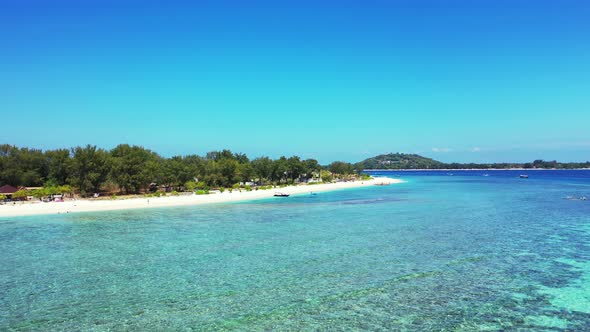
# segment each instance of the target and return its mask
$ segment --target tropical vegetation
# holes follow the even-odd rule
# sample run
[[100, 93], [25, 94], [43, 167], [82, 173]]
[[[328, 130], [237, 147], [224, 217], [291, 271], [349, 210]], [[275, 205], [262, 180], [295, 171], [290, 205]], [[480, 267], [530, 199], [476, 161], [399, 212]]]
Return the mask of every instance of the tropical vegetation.
[[210, 152], [203, 156], [195, 155], [175, 156], [167, 158], [143, 147], [125, 144], [121, 144], [110, 150], [91, 145], [67, 149], [45, 150], [25, 148], [4, 144], [0, 146], [0, 185], [8, 184], [18, 187], [43, 187], [32, 191], [17, 192], [13, 197], [28, 196], [42, 197], [57, 193], [76, 193], [86, 196], [99, 192], [130, 194], [155, 192], [164, 188], [168, 191], [192, 191], [204, 194], [215, 188], [226, 188], [252, 190], [252, 185], [261, 186], [290, 184], [315, 180], [331, 181], [336, 178], [348, 178], [358, 172], [349, 162], [335, 162], [326, 166], [321, 166], [316, 159], [305, 159], [295, 156], [272, 159], [264, 156], [253, 159], [242, 153], [234, 153], [228, 150]]

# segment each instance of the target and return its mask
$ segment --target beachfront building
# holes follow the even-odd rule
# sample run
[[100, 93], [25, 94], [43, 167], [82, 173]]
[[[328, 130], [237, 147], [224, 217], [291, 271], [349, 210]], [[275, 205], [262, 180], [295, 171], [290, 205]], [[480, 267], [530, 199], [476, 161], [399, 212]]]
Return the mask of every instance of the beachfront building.
[[0, 195], [7, 196], [5, 197], [11, 199], [13, 194], [19, 190], [19, 189], [13, 186], [9, 185], [5, 185], [0, 187]]

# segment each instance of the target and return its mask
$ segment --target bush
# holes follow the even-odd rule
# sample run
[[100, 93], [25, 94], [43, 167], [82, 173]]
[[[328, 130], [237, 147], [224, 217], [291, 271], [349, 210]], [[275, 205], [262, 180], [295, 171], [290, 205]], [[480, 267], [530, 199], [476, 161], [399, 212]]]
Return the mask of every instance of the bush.
[[73, 193], [73, 189], [68, 185], [58, 186], [60, 193], [65, 194], [71, 194]]
[[46, 188], [43, 188], [39, 189], [33, 190], [29, 193], [36, 198], [41, 198], [48, 195], [48, 192]]
[[171, 195], [174, 196], [179, 196], [179, 193], [175, 190], [171, 192]]
[[184, 186], [185, 187], [187, 191], [194, 191], [197, 187], [197, 183], [193, 181], [189, 181], [185, 183]]
[[233, 188], [228, 188], [229, 193], [232, 193], [233, 192]]
[[360, 174], [360, 180], [370, 180], [371, 178], [371, 176], [367, 174]]
[[36, 191], [40, 191], [42, 195], [50, 195], [59, 194], [60, 192], [58, 187], [45, 187]]
[[225, 189], [224, 187], [220, 187], [219, 189], [220, 193], [222, 193], [226, 190]]
[[25, 198], [30, 195], [29, 191], [25, 190], [18, 190], [11, 196], [15, 199], [21, 199]]
[[205, 190], [197, 190], [196, 193], [196, 195], [205, 195], [209, 194], [209, 192]]
[[332, 174], [329, 171], [323, 170], [319, 173], [321, 174], [321, 178], [323, 182], [332, 182], [333, 178]]
[[252, 187], [250, 185], [246, 185], [245, 188], [246, 191], [252, 191]]

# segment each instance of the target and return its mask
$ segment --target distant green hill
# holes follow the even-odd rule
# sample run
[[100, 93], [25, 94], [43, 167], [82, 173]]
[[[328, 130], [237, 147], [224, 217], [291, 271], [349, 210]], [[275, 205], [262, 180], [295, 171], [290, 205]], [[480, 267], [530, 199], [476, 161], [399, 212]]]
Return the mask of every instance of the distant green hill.
[[441, 162], [415, 154], [391, 153], [369, 158], [360, 162], [355, 165], [357, 169], [434, 169], [442, 168], [445, 164]]
[[375, 157], [369, 158], [354, 165], [356, 169], [450, 169], [508, 169], [512, 168], [539, 169], [565, 169], [590, 168], [590, 162], [575, 162], [565, 163], [553, 161], [536, 160], [530, 163], [489, 163], [485, 164], [471, 163], [445, 163], [415, 154], [392, 153], [375, 156]]

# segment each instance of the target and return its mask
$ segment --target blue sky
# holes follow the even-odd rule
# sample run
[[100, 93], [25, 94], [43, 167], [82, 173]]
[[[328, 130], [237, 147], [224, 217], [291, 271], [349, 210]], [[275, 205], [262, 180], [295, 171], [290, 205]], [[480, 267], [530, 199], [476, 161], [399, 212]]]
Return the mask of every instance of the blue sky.
[[414, 0], [318, 1], [59, 1], [4, 0], [0, 2], [0, 107], [2, 127], [0, 142], [42, 148], [67, 147], [92, 143], [109, 149], [119, 143], [139, 144], [165, 155], [197, 153], [226, 148], [256, 156], [302, 155], [328, 162], [335, 160], [357, 161], [378, 154], [390, 152], [418, 153], [444, 161], [527, 161], [539, 158], [571, 161], [590, 160], [590, 1], [501, 0], [429, 1]]

